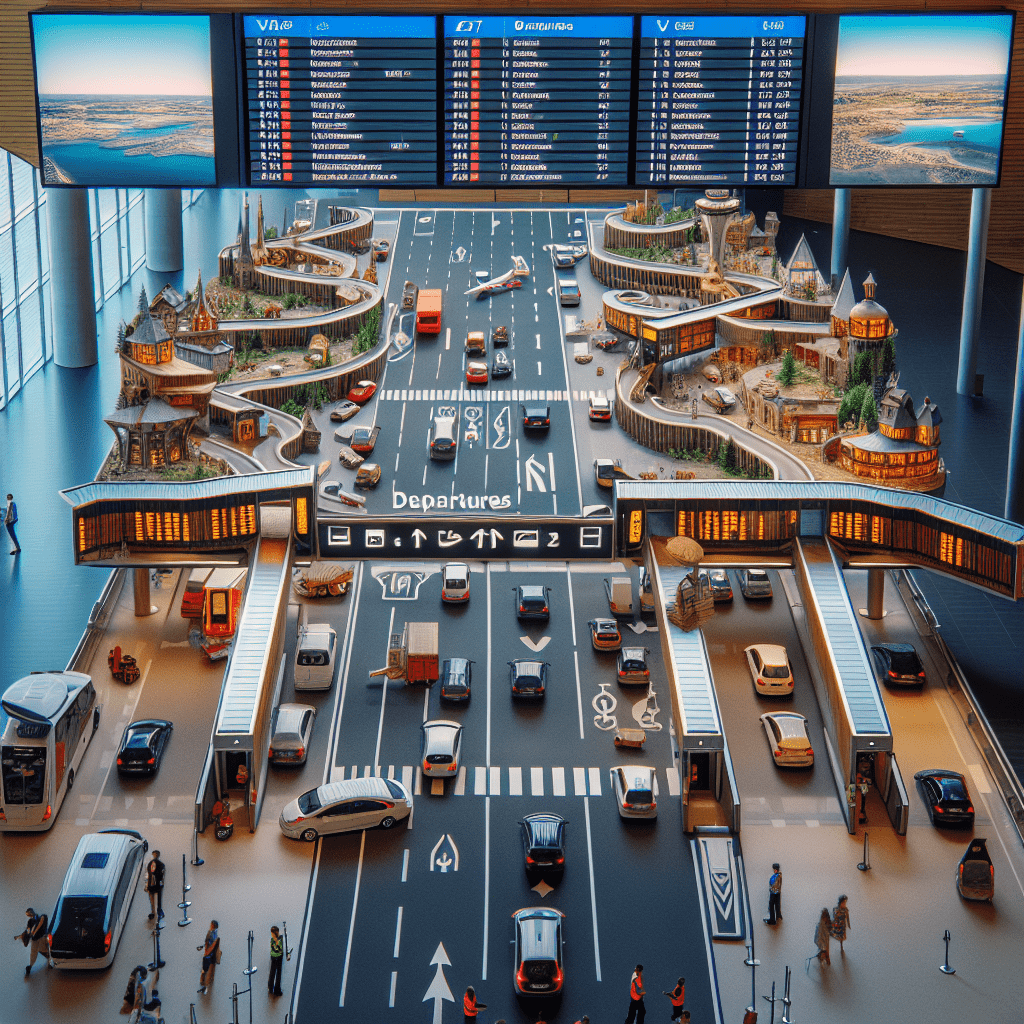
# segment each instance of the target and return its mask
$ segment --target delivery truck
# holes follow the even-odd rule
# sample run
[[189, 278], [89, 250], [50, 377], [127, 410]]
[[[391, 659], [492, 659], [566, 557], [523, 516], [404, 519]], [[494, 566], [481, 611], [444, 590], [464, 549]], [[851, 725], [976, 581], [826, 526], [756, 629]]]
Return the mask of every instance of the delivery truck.
[[419, 289], [416, 303], [416, 332], [423, 334], [439, 334], [441, 329], [441, 317], [443, 292], [439, 289]]
[[439, 679], [438, 622], [407, 622], [400, 633], [391, 634], [388, 649], [388, 662], [387, 667], [370, 672], [370, 677], [384, 675], [391, 679], [404, 679], [406, 684], [423, 683], [431, 685]]

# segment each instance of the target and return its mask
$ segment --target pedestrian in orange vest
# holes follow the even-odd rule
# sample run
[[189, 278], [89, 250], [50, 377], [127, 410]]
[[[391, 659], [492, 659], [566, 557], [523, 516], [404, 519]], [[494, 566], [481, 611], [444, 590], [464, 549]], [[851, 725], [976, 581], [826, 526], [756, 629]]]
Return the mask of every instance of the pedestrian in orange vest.
[[464, 1020], [465, 1024], [476, 1024], [478, 1011], [482, 1009], [486, 1009], [486, 1004], [479, 1003], [477, 1000], [475, 990], [472, 986], [468, 986], [464, 996]]
[[671, 992], [663, 991], [664, 995], [668, 996], [673, 1007], [671, 1017], [672, 1021], [678, 1020], [682, 1016], [685, 997], [685, 978], [680, 976], [675, 987]]
[[637, 964], [630, 983], [630, 1005], [625, 1024], [644, 1024], [646, 1010], [643, 998], [645, 991], [642, 978], [643, 964]]

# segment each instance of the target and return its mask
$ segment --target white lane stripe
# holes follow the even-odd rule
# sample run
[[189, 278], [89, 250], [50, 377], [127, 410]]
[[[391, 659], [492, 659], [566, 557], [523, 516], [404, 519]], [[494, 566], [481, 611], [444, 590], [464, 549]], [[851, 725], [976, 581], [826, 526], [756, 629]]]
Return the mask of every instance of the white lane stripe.
[[401, 782], [406, 789], [411, 791], [413, 783], [413, 766], [402, 766]]
[[465, 795], [467, 776], [467, 770], [465, 766], [461, 766], [458, 775], [454, 789], [453, 795], [460, 796]]
[[552, 768], [552, 795], [564, 797], [566, 793], [564, 768], [560, 766]]
[[393, 956], [396, 960], [399, 956], [401, 934], [402, 922], [404, 908], [400, 905], [398, 908]]
[[487, 775], [486, 768], [478, 765], [474, 770], [474, 795], [486, 795], [486, 783]]
[[680, 796], [681, 790], [680, 781], [678, 771], [669, 766], [666, 771], [669, 792], [670, 796]]
[[409, 848], [405, 848], [403, 854], [403, 862], [401, 882], [405, 883], [407, 881], [408, 873], [409, 856], [410, 852]]
[[573, 767], [574, 791], [576, 796], [586, 796], [586, 776], [585, 769], [581, 767]]
[[397, 971], [393, 971], [391, 974], [391, 980], [389, 1002], [389, 1007], [394, 1008], [394, 1003], [397, 980]]
[[522, 796], [523, 792], [523, 787], [522, 768], [518, 766], [510, 766], [508, 770], [509, 772], [509, 796]]
[[389, 765], [388, 768], [387, 779], [395, 779], [395, 769], [394, 765]]
[[600, 797], [601, 795], [601, 769], [597, 767], [589, 767], [590, 785], [590, 795]]
[[413, 792], [414, 796], [418, 796], [422, 794], [422, 785], [423, 775], [422, 771], [419, 767], [415, 767], [415, 779]]
[[590, 889], [592, 909], [592, 924], [594, 940], [594, 946], [596, 981], [601, 982], [601, 971], [598, 932], [596, 905], [596, 888], [595, 884], [589, 806], [589, 799], [584, 800], [590, 880]]
[[659, 794], [660, 790], [656, 771], [653, 777], [654, 793], [655, 799]]
[[490, 778], [488, 790], [489, 795], [501, 795], [501, 768], [498, 766], [493, 766], [489, 768]]
[[358, 765], [353, 765], [351, 769], [351, 774], [349, 777], [350, 779], [354, 779], [358, 778]]
[[363, 778], [369, 778], [373, 774], [372, 770], [372, 766], [366, 765], [363, 770]]
[[339, 1001], [339, 1008], [344, 1006], [351, 955], [356, 914], [357, 910], [365, 847], [366, 833], [365, 828], [361, 833], [360, 848], [348, 936]]
[[544, 796], [544, 773], [542, 767], [531, 767], [531, 795], [536, 796]]

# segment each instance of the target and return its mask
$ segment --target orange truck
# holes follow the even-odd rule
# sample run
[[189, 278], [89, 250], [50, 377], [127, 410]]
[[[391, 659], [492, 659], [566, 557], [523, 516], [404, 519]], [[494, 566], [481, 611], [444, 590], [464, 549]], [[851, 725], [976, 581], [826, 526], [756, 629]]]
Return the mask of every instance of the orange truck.
[[371, 677], [384, 675], [393, 680], [404, 679], [407, 684], [422, 683], [431, 685], [439, 679], [438, 622], [407, 622], [400, 633], [390, 635], [387, 666], [368, 673]]
[[439, 334], [441, 329], [441, 322], [442, 300], [443, 293], [441, 289], [419, 289], [416, 307], [416, 331], [425, 334]]

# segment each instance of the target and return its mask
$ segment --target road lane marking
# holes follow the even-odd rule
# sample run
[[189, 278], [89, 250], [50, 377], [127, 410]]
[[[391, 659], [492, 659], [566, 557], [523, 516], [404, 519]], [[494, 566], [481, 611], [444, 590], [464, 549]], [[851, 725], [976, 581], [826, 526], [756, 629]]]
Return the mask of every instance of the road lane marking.
[[559, 796], [564, 797], [566, 794], [564, 768], [560, 766], [552, 767], [552, 792], [554, 796]]
[[531, 795], [536, 796], [544, 796], [544, 772], [542, 767], [531, 767]]
[[509, 767], [509, 796], [522, 796], [523, 792], [522, 767]]
[[[589, 767], [590, 787], [590, 795], [600, 797], [601, 795], [601, 769], [597, 767]], [[655, 780], [655, 786], [657, 786], [656, 778]]]
[[574, 651], [574, 663], [576, 683], [580, 736], [581, 739], [585, 739], [583, 718], [581, 685], [578, 660], [578, 651]]
[[395, 770], [394, 765], [388, 765], [387, 779], [395, 779]]
[[465, 795], [465, 791], [467, 778], [467, 770], [465, 766], [461, 766], [459, 770], [454, 789], [454, 795], [459, 796]]
[[489, 913], [490, 854], [490, 799], [488, 796], [485, 800], [485, 855], [484, 866], [485, 870], [484, 883], [484, 908], [483, 931], [482, 971], [482, 981], [487, 981]]
[[413, 767], [403, 765], [401, 779], [403, 785], [407, 790], [411, 791], [413, 784]]
[[423, 774], [421, 769], [418, 766], [415, 771], [415, 783], [413, 792], [414, 796], [420, 796], [422, 793], [422, 784]]
[[371, 777], [372, 773], [371, 767], [373, 767], [369, 765], [365, 765], [363, 769], [363, 773], [362, 777], [367, 778]]
[[586, 796], [586, 776], [585, 769], [581, 767], [573, 767], [574, 791], [576, 796]]
[[397, 972], [393, 971], [391, 974], [391, 979], [389, 1003], [390, 1008], [394, 1008], [394, 1003], [397, 978]]
[[408, 869], [410, 852], [409, 848], [404, 848], [401, 882], [406, 883], [408, 876]]
[[474, 770], [474, 795], [486, 795], [486, 788], [487, 772], [486, 767], [477, 766]]
[[589, 808], [589, 799], [585, 799], [584, 802], [590, 882], [590, 890], [592, 910], [592, 923], [594, 942], [595, 968], [597, 982], [602, 982], [596, 906], [596, 892], [592, 846], [591, 827]]
[[[401, 906], [398, 907], [393, 958], [399, 958], [400, 943], [402, 926], [403, 912], [404, 908]], [[394, 986], [392, 984], [392, 997], [393, 999]]]
[[678, 771], [670, 767], [666, 769], [666, 773], [669, 791], [670, 796], [680, 796], [681, 790], [680, 781]]
[[365, 848], [366, 836], [365, 828], [361, 833], [360, 849], [358, 861], [348, 936], [339, 1001], [339, 1007], [344, 1007], [348, 975], [350, 965], [355, 922], [358, 902]]
[[488, 769], [490, 777], [489, 785], [488, 789], [489, 795], [501, 795], [501, 768], [498, 766], [493, 766]]

